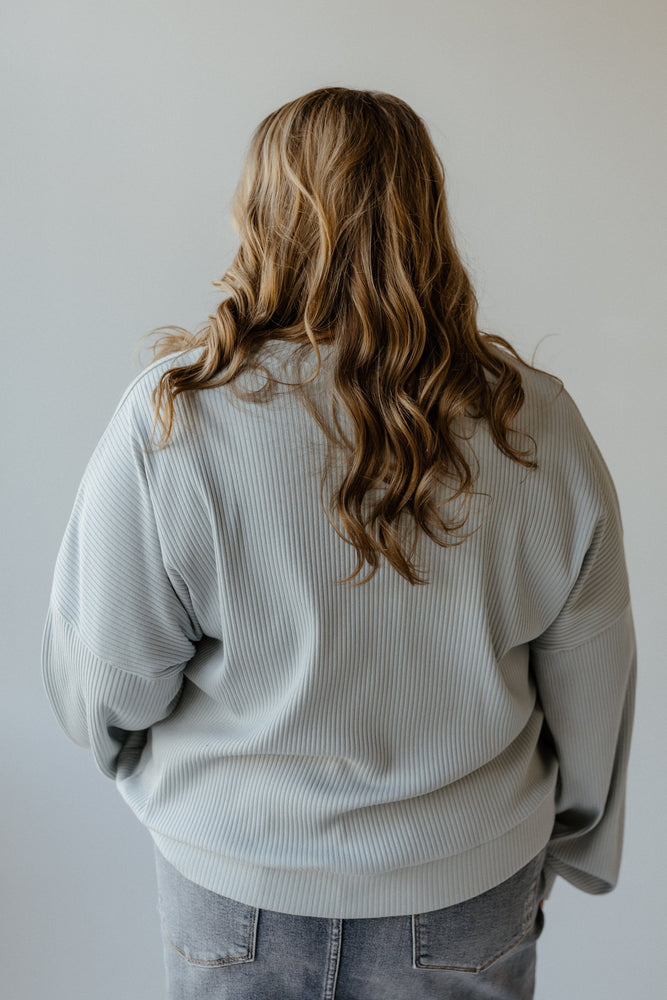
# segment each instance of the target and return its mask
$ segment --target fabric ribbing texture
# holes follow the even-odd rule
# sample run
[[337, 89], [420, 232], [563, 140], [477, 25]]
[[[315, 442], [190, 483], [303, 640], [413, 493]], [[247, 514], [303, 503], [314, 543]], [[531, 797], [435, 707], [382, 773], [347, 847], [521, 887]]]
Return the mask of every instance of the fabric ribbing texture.
[[[558, 875], [587, 893], [608, 893], [618, 882], [623, 841], [625, 794], [636, 686], [636, 647], [618, 496], [604, 459], [572, 398], [547, 376], [520, 365], [527, 399], [513, 426], [536, 439], [539, 470], [530, 471], [500, 453], [482, 421], [474, 425], [467, 445], [478, 473], [466, 531], [478, 529], [460, 545], [442, 548], [421, 532], [413, 558], [430, 584], [413, 587], [382, 559], [376, 576], [359, 588], [335, 583], [354, 570], [357, 554], [332, 528], [319, 504], [324, 434], [295, 393], [281, 387], [268, 403], [243, 402], [226, 385], [177, 396], [173, 438], [164, 451], [151, 450], [152, 390], [165, 369], [196, 359], [198, 347], [157, 360], [132, 380], [121, 397], [84, 471], [57, 556], [42, 642], [42, 676], [46, 694], [63, 732], [91, 753], [165, 856], [184, 876], [216, 892], [258, 907], [311, 916], [352, 918], [410, 914], [448, 906], [483, 892], [513, 875], [547, 844], [547, 898]], [[261, 358], [282, 379], [294, 380], [291, 345], [271, 340]], [[328, 349], [322, 346], [322, 373], [306, 390], [326, 414]]]

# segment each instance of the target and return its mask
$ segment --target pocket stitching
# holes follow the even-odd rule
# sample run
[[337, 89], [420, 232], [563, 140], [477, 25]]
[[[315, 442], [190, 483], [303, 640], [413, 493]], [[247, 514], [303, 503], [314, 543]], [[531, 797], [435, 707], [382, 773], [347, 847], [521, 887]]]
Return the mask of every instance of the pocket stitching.
[[536, 902], [540, 876], [544, 865], [544, 856], [548, 847], [545, 846], [535, 858], [536, 872], [530, 890], [527, 895], [520, 932], [506, 947], [489, 958], [483, 964], [474, 966], [435, 964], [422, 963], [417, 957], [421, 949], [420, 926], [419, 914], [412, 914], [413, 946], [413, 967], [418, 968], [477, 973], [484, 971], [523, 940], [530, 933], [531, 925], [530, 918]]
[[246, 954], [238, 957], [214, 959], [200, 959], [189, 957], [182, 948], [177, 945], [170, 937], [166, 930], [164, 922], [160, 915], [160, 921], [164, 937], [172, 948], [182, 956], [189, 965], [208, 967], [218, 967], [226, 965], [251, 962], [255, 960], [256, 932], [259, 908], [250, 906], [250, 918], [248, 932], [248, 940]]

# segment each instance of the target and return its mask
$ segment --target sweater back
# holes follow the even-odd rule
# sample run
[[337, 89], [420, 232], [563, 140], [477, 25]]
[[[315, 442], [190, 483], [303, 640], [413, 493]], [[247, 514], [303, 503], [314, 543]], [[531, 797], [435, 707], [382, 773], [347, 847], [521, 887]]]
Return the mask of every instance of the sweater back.
[[[636, 653], [618, 498], [607, 467], [572, 398], [552, 378], [521, 365], [526, 401], [513, 426], [535, 438], [538, 470], [529, 470], [500, 453], [483, 420], [467, 427], [475, 493], [463, 532], [477, 529], [459, 545], [443, 547], [420, 532], [412, 558], [429, 585], [413, 587], [382, 559], [372, 580], [358, 587], [336, 583], [354, 570], [357, 552], [333, 530], [321, 507], [320, 477], [326, 452], [324, 435], [295, 391], [279, 390], [267, 404], [244, 402], [227, 385], [177, 396], [173, 436], [165, 450], [151, 450], [152, 391], [164, 370], [195, 359], [198, 347], [152, 363], [128, 385], [86, 467], [57, 557], [42, 646], [42, 671], [46, 693], [63, 731], [92, 754], [168, 860], [188, 878], [216, 892], [262, 908], [320, 917], [373, 917], [414, 913], [448, 906], [507, 880], [547, 844], [547, 896], [558, 874], [586, 892], [609, 892], [618, 880], [623, 834], [625, 786], [634, 704]], [[294, 379], [291, 345], [270, 341], [262, 359], [281, 378]], [[322, 347], [323, 371], [306, 391], [326, 414], [331, 354]], [[346, 463], [339, 457], [327, 484], [337, 485]]]

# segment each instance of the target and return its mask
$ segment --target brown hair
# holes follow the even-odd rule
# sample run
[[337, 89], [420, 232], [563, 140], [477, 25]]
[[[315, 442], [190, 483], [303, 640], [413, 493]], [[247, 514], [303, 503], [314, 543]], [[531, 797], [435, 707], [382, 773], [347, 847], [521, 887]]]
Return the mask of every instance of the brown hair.
[[[422, 584], [409, 560], [403, 552], [397, 530], [400, 515], [405, 513], [439, 545], [459, 544], [469, 535], [454, 535], [468, 518], [446, 524], [436, 511], [434, 492], [442, 475], [455, 484], [450, 500], [467, 500], [474, 491], [471, 468], [458, 442], [455, 421], [465, 416], [485, 420], [500, 452], [531, 470], [538, 462], [510, 444], [511, 423], [525, 401], [520, 372], [510, 358], [530, 367], [504, 338], [477, 330], [477, 299], [454, 242], [445, 193], [443, 165], [423, 121], [403, 100], [382, 92], [326, 86], [293, 100], [266, 116], [254, 131], [232, 205], [232, 217], [241, 242], [230, 268], [213, 284], [228, 293], [204, 327], [193, 334], [180, 327], [159, 327], [147, 336], [170, 329], [153, 347], [153, 360], [198, 346], [204, 349], [195, 362], [164, 371], [153, 394], [155, 417], [165, 428], [164, 448], [171, 434], [176, 395], [232, 382], [245, 370], [263, 370], [271, 383], [279, 382], [252, 358], [267, 340], [285, 340], [317, 352], [317, 371], [300, 386], [316, 379], [322, 363], [318, 344], [332, 344], [335, 364], [331, 398], [336, 426], [350, 453], [347, 473], [330, 498], [330, 510], [339, 514], [347, 539], [324, 511], [335, 531], [357, 550], [357, 567], [342, 583], [351, 581], [368, 561], [374, 576], [381, 554], [410, 584]], [[343, 434], [335, 414], [339, 403], [347, 410], [355, 431], [352, 444]], [[383, 494], [366, 514], [360, 509], [367, 491], [381, 487]], [[443, 541], [434, 535], [434, 525], [444, 532]], [[256, 402], [267, 401], [260, 390]], [[328, 469], [322, 475], [320, 497]]]

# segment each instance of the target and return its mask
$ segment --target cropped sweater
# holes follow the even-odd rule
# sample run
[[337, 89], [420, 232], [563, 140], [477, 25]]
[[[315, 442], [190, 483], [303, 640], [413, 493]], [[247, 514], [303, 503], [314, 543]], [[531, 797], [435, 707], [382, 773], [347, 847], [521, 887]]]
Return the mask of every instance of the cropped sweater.
[[[534, 437], [538, 468], [530, 471], [498, 450], [484, 421], [472, 421], [460, 440], [476, 472], [463, 543], [444, 547], [420, 531], [412, 558], [426, 586], [413, 586], [382, 558], [375, 576], [359, 587], [339, 583], [356, 567], [356, 551], [326, 518], [320, 486], [325, 435], [304, 404], [305, 395], [327, 414], [332, 356], [323, 345], [321, 373], [301, 394], [282, 386], [263, 404], [243, 399], [229, 384], [177, 396], [173, 437], [162, 451], [149, 444], [153, 423], [151, 394], [162, 372], [195, 359], [201, 347], [174, 353], [147, 366], [124, 391], [84, 470], [57, 555], [40, 652], [44, 690], [59, 724], [70, 739], [89, 750], [164, 855], [183, 875], [210, 890], [254, 906], [301, 915], [350, 918], [399, 915], [438, 909], [480, 894], [508, 878], [547, 845], [545, 897], [558, 876], [587, 893], [606, 893], [617, 885], [623, 843], [625, 792], [635, 701], [636, 649], [618, 498], [608, 468], [572, 397], [550, 377], [520, 364], [526, 400], [512, 426]], [[294, 382], [293, 345], [274, 339], [263, 346], [262, 361], [279, 379]], [[338, 485], [348, 462], [334, 451], [331, 486]], [[264, 377], [244, 373], [237, 386], [256, 390]]]

